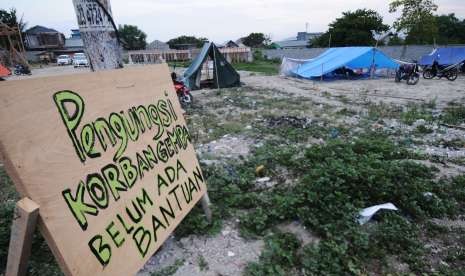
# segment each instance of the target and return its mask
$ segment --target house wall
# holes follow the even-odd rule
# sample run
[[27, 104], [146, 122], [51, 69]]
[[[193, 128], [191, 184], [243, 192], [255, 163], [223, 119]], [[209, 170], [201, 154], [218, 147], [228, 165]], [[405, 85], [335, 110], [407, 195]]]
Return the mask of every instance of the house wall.
[[40, 46], [39, 41], [36, 35], [34, 35], [26, 34], [25, 41], [26, 39], [26, 45], [25, 45], [28, 49], [32, 49], [37, 48]]
[[29, 49], [41, 49], [58, 48], [62, 48], [64, 45], [65, 40], [63, 35], [59, 33], [47, 33], [31, 34], [27, 34], [26, 32], [26, 47]]

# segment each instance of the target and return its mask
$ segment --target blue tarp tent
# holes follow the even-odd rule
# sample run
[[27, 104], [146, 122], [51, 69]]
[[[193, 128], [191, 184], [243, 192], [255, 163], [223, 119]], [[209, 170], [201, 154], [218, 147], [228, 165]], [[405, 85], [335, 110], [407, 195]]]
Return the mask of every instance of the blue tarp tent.
[[449, 47], [445, 48], [439, 48], [434, 50], [431, 54], [423, 56], [420, 61], [419, 65], [432, 65], [435, 60], [438, 61], [439, 65], [450, 65], [465, 61], [465, 47]]
[[333, 48], [329, 49], [319, 56], [295, 69], [294, 73], [299, 76], [305, 78], [321, 77], [323, 75], [330, 73], [339, 68], [345, 67], [353, 70], [358, 69], [362, 69], [372, 68], [373, 63], [376, 69], [380, 69], [384, 68], [391, 69], [396, 69], [399, 65], [392, 59], [379, 50], [373, 47], [342, 47], [340, 48]]

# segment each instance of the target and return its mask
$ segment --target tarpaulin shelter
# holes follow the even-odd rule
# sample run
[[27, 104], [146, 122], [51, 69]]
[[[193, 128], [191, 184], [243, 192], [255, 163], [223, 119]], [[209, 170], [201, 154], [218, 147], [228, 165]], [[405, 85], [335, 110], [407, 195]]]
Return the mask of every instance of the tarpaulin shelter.
[[295, 76], [293, 72], [294, 71], [300, 67], [301, 65], [313, 60], [314, 59], [295, 59], [291, 58], [283, 57], [282, 62], [280, 68], [280, 76], [284, 76], [289, 77]]
[[391, 58], [378, 49], [373, 47], [342, 47], [338, 48], [331, 48], [312, 60], [303, 64], [292, 72], [299, 76], [305, 78], [311, 78], [320, 77], [330, 73], [340, 68], [348, 68], [353, 70], [370, 68], [381, 69], [397, 69], [399, 65]]
[[218, 88], [223, 88], [240, 86], [240, 76], [232, 66], [225, 58], [218, 49], [214, 43], [208, 42], [203, 47], [200, 53], [193, 61], [189, 67], [185, 72], [183, 76], [183, 82], [192, 90], [201, 89], [202, 65], [210, 58], [213, 62], [213, 87]]
[[7, 68], [0, 64], [0, 78], [5, 77], [10, 75], [11, 73]]
[[434, 50], [431, 54], [423, 56], [418, 64], [425, 66], [426, 65], [432, 65], [435, 60], [441, 65], [450, 65], [459, 63], [465, 61], [465, 47], [448, 47], [446, 48], [439, 48]]

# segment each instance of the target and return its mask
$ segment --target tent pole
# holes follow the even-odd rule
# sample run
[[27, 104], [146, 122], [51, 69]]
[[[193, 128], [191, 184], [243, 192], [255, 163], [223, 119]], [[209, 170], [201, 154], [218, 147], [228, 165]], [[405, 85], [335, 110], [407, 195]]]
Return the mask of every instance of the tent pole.
[[216, 56], [216, 52], [215, 47], [213, 47], [214, 55], [214, 65], [216, 77], [217, 85], [217, 89], [220, 90], [220, 88], [218, 76], [217, 63]]
[[376, 49], [378, 45], [378, 41], [377, 40], [376, 46], [373, 50], [373, 55], [371, 68], [370, 72], [371, 70], [371, 79], [375, 78], [374, 77], [375, 69], [374, 65], [375, 67], [375, 59]]

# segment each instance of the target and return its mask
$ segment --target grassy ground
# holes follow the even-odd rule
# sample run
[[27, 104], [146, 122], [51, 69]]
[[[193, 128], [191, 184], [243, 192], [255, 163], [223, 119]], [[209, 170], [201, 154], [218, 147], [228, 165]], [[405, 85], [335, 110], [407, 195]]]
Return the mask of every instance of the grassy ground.
[[[15, 203], [18, 199], [18, 195], [15, 191], [11, 181], [5, 171], [3, 166], [0, 166], [0, 275], [3, 275], [6, 265], [8, 250], [10, 235], [10, 228], [12, 223]], [[62, 275], [62, 274], [48, 246], [38, 231], [36, 230], [33, 241], [31, 258], [28, 264], [28, 275], [48, 275], [52, 276], [57, 275]]]
[[[271, 61], [259, 60], [254, 62], [246, 63], [234, 63], [233, 66], [236, 70], [240, 70], [245, 71], [260, 73], [267, 75], [275, 75], [279, 73], [279, 65], [280, 64], [275, 61]], [[189, 67], [190, 63], [191, 62], [169, 62], [168, 64], [170, 68], [176, 67], [177, 68], [185, 68]]]
[[179, 61], [177, 62], [168, 62], [168, 66], [171, 68], [175, 67], [176, 68], [185, 68], [189, 67], [189, 66], [191, 63], [191, 61]]
[[[465, 123], [465, 116], [461, 106], [446, 109], [440, 117], [433, 117], [434, 102], [418, 105], [411, 104], [404, 108], [382, 104], [366, 104], [366, 112], [326, 107], [317, 109], [320, 114], [311, 116], [316, 122], [306, 127], [290, 124], [267, 124], [293, 112], [308, 112], [320, 105], [304, 99], [286, 99], [277, 92], [270, 99], [261, 95], [273, 94], [269, 91], [258, 91], [253, 95], [225, 89], [221, 94], [222, 102], [212, 102], [208, 105], [225, 108], [213, 113], [206, 112], [203, 108], [188, 111], [202, 116], [189, 120], [197, 139], [205, 143], [230, 133], [230, 125], [234, 125], [234, 136], [252, 139], [263, 145], [253, 150], [248, 157], [236, 160], [231, 159], [219, 165], [204, 166], [216, 220], [213, 225], [207, 225], [200, 210], [193, 211], [176, 231], [178, 235], [217, 233], [222, 220], [238, 217], [241, 234], [246, 238], [265, 240], [265, 248], [258, 262], [250, 263], [244, 271], [245, 275], [460, 275], [465, 263], [465, 229], [437, 224], [434, 219], [455, 220], [465, 214], [465, 176], [438, 178], [438, 169], [424, 165], [419, 162], [430, 158], [413, 150], [403, 136], [416, 138], [416, 143], [426, 143], [421, 139], [432, 132], [429, 125], [414, 129], [405, 134], [373, 128], [385, 119], [395, 119], [409, 127], [419, 120], [437, 124], [447, 121], [458, 123]], [[393, 202], [401, 211], [379, 214], [371, 223], [361, 226], [356, 221], [359, 209], [386, 202]], [[298, 236], [278, 230], [278, 225], [295, 220], [320, 239], [319, 243], [303, 244]], [[256, 188], [256, 169], [260, 166], [267, 168], [265, 174], [276, 182], [271, 189]], [[353, 127], [336, 121], [342, 117], [351, 117], [359, 115], [361, 120]], [[251, 123], [251, 119], [244, 119], [236, 110], [253, 113], [252, 131], [245, 126]], [[308, 141], [314, 139], [325, 141], [319, 145], [311, 145]], [[222, 122], [221, 117], [228, 117], [227, 123]]]
[[261, 60], [256, 60], [256, 61], [248, 63], [234, 63], [233, 66], [236, 70], [248, 71], [253, 72], [262, 73], [266, 75], [275, 75], [279, 73], [279, 68], [280, 64], [279, 63], [275, 61]]

